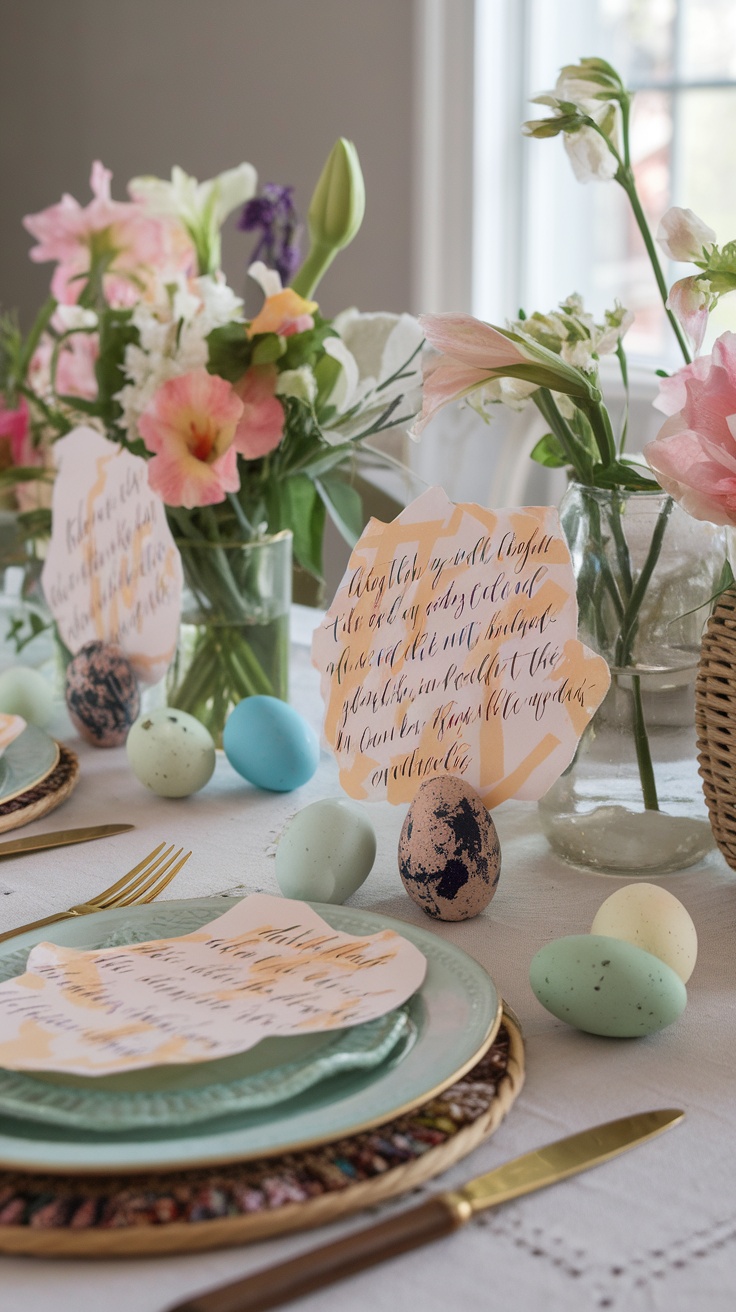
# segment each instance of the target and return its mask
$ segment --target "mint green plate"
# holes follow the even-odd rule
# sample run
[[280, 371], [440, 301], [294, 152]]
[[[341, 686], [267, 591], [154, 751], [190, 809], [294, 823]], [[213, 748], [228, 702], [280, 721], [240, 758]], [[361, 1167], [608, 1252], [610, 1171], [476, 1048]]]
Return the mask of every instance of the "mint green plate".
[[28, 724], [21, 734], [7, 747], [0, 760], [0, 804], [7, 802], [38, 784], [53, 770], [59, 759], [59, 746], [48, 734], [36, 726]]
[[[150, 1088], [161, 1076], [157, 1070], [115, 1077], [126, 1084], [97, 1096], [153, 1104], [160, 1098], [156, 1123], [117, 1130], [73, 1124], [51, 1124], [30, 1119], [25, 1105], [22, 1117], [0, 1113], [0, 1166], [65, 1173], [178, 1169], [294, 1151], [370, 1128], [420, 1104], [456, 1080], [477, 1061], [493, 1039], [500, 1020], [500, 1004], [493, 982], [482, 967], [458, 948], [426, 930], [378, 915], [342, 906], [316, 905], [316, 909], [334, 929], [363, 935], [391, 927], [423, 951], [429, 965], [424, 983], [406, 1007], [388, 1019], [388, 1029], [375, 1043], [387, 1046], [370, 1068], [335, 1071], [279, 1101], [269, 1097], [267, 1106], [224, 1110], [233, 1081], [271, 1074], [279, 1084], [285, 1063], [282, 1047], [253, 1058], [258, 1068], [225, 1071], [226, 1079], [213, 1082], [205, 1067], [226, 1063], [203, 1063], [196, 1072], [187, 1069], [178, 1088], [176, 1069], [168, 1071], [168, 1087]], [[22, 973], [29, 949], [45, 937], [65, 946], [94, 947], [186, 934], [221, 914], [239, 899], [211, 898], [110, 910], [17, 937], [0, 947], [0, 979]], [[22, 1077], [52, 1089], [52, 1099], [78, 1096], [68, 1079]], [[295, 1064], [329, 1058], [330, 1035], [310, 1036], [320, 1046], [299, 1053]], [[208, 1099], [207, 1119], [181, 1124], [181, 1099], [198, 1108]], [[2, 1071], [2, 1080], [18, 1074]]]

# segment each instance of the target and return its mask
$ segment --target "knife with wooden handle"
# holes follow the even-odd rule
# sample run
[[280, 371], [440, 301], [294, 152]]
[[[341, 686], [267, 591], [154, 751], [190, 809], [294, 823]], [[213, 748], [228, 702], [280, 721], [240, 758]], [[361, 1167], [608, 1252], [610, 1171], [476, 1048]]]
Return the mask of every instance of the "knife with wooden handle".
[[262, 1312], [319, 1289], [374, 1264], [451, 1233], [482, 1210], [558, 1182], [612, 1158], [634, 1146], [645, 1142], [682, 1120], [685, 1113], [677, 1108], [642, 1113], [609, 1122], [560, 1140], [511, 1161], [469, 1182], [458, 1190], [441, 1193], [421, 1205], [381, 1223], [304, 1254], [289, 1261], [177, 1304], [168, 1312]]

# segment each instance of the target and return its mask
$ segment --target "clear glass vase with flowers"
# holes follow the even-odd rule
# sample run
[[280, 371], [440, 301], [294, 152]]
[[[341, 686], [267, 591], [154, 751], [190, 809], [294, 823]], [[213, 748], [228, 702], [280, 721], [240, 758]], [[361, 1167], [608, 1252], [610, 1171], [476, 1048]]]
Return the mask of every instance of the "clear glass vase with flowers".
[[[603, 59], [591, 58], [562, 69], [555, 91], [536, 98], [552, 115], [525, 124], [526, 134], [541, 139], [561, 135], [579, 181], [615, 182], [624, 190], [650, 261], [662, 304], [686, 367], [663, 385], [659, 408], [680, 411], [677, 437], [661, 437], [641, 455], [627, 453], [628, 371], [623, 339], [633, 317], [618, 303], [597, 322], [575, 294], [550, 313], [527, 313], [499, 328], [461, 314], [429, 315], [420, 320], [434, 355], [425, 362], [423, 410], [413, 430], [416, 434], [440, 407], [463, 396], [486, 420], [499, 402], [516, 409], [534, 404], [548, 427], [531, 454], [541, 465], [566, 469], [570, 483], [559, 510], [577, 574], [580, 636], [610, 662], [612, 688], [582, 740], [571, 766], [540, 803], [541, 823], [555, 851], [578, 866], [619, 873], [656, 873], [691, 865], [713, 844], [696, 770], [693, 693], [701, 634], [714, 595], [727, 576], [722, 532], [723, 506], [714, 514], [712, 494], [698, 526], [679, 510], [672, 497], [682, 498], [682, 467], [713, 489], [713, 471], [695, 461], [714, 439], [695, 415], [694, 388], [718, 401], [707, 362], [690, 356], [701, 347], [710, 310], [722, 294], [736, 287], [736, 242], [718, 248], [712, 231], [690, 211], [673, 207], [662, 219], [655, 241], [644, 214], [631, 161], [629, 126], [633, 96], [615, 70]], [[617, 357], [624, 402], [620, 424], [615, 425], [601, 389], [600, 359], [608, 353]], [[673, 259], [693, 261], [698, 271], [667, 288], [656, 243]], [[728, 348], [722, 340], [712, 360], [724, 368]], [[721, 475], [728, 463], [721, 433]]]
[[[186, 585], [181, 648], [168, 676], [168, 701], [204, 720], [218, 742], [230, 707], [252, 692], [286, 696], [291, 550], [302, 569], [320, 580], [326, 515], [352, 543], [364, 525], [361, 497], [350, 476], [357, 446], [385, 429], [410, 420], [418, 406], [421, 331], [410, 315], [348, 315], [330, 320], [321, 315], [314, 294], [319, 280], [339, 250], [355, 238], [364, 214], [364, 183], [354, 145], [338, 140], [314, 190], [308, 217], [310, 247], [302, 263], [290, 189], [270, 185], [258, 196], [256, 172], [246, 163], [202, 184], [175, 167], [170, 180], [142, 176], [129, 182], [126, 202], [111, 199], [109, 171], [95, 163], [91, 180], [93, 199], [85, 208], [70, 197], [24, 221], [37, 242], [30, 257], [55, 262], [50, 297], [25, 340], [8, 319], [3, 322], [1, 388], [6, 414], [26, 424], [28, 461], [0, 475], [6, 482], [53, 478], [53, 441], [82, 423], [147, 461], [148, 486], [162, 499], [182, 560]], [[248, 271], [263, 293], [262, 308], [250, 318], [221, 269], [221, 227], [228, 214], [242, 208], [242, 228], [260, 233], [257, 258]], [[36, 538], [48, 531], [50, 510], [39, 508], [20, 517], [25, 533]], [[369, 340], [371, 368], [360, 350], [361, 337]]]

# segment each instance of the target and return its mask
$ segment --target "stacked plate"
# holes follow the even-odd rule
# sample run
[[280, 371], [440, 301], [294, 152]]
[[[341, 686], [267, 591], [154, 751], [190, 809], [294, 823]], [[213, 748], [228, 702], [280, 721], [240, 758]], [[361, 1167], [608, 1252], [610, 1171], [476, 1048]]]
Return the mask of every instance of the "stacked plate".
[[[389, 1120], [427, 1101], [470, 1069], [490, 1045], [500, 1024], [501, 1007], [493, 982], [482, 967], [456, 947], [425, 930], [372, 913], [339, 906], [317, 906], [318, 912], [335, 930], [364, 936], [390, 927], [423, 951], [429, 967], [422, 987], [405, 1007], [361, 1026], [327, 1034], [265, 1040], [247, 1052], [218, 1061], [178, 1067], [160, 1067], [97, 1079], [0, 1070], [0, 1166], [67, 1173], [167, 1170], [281, 1154], [347, 1136]], [[18, 937], [0, 947], [0, 981], [23, 973], [30, 948], [46, 936], [65, 946], [96, 948], [187, 934], [225, 912], [237, 899], [209, 898], [107, 911]]]

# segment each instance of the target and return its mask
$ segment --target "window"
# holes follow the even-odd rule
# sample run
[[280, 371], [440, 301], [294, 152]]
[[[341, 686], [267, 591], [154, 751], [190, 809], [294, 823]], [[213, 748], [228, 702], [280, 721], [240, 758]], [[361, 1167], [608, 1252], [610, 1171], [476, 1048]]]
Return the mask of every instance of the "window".
[[[653, 230], [670, 204], [688, 206], [715, 230], [719, 245], [736, 237], [736, 174], [731, 157], [736, 108], [736, 5], [733, 0], [475, 0], [475, 112], [473, 313], [496, 323], [515, 316], [519, 309], [547, 311], [573, 291], [581, 292], [589, 309], [600, 312], [618, 298], [637, 315], [626, 344], [630, 356], [675, 367], [679, 358], [626, 197], [614, 182], [581, 184], [574, 178], [560, 138], [530, 141], [521, 135], [521, 122], [548, 112], [529, 103], [530, 97], [553, 86], [560, 66], [594, 54], [607, 58], [637, 93], [631, 130], [632, 152], [642, 203]], [[726, 298], [712, 316], [708, 342], [728, 327], [736, 328], [736, 297]], [[669, 284], [691, 267], [676, 265], [664, 270]]]

